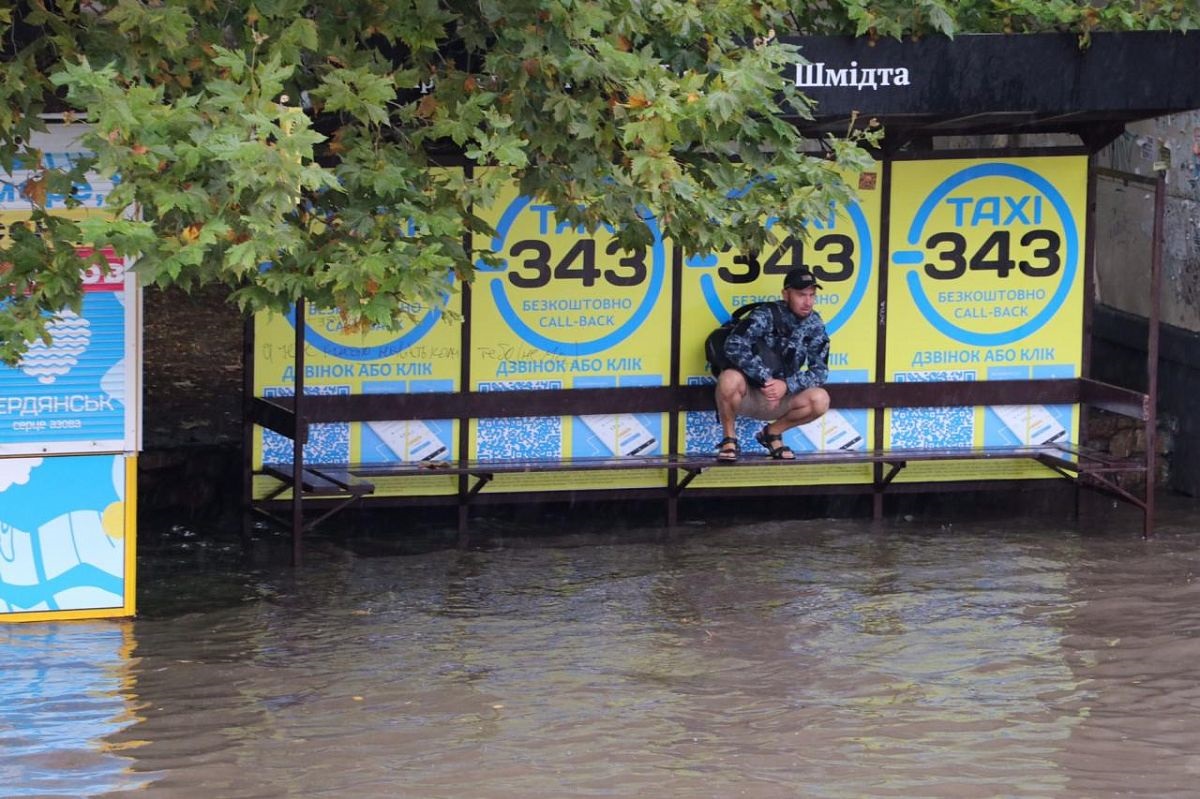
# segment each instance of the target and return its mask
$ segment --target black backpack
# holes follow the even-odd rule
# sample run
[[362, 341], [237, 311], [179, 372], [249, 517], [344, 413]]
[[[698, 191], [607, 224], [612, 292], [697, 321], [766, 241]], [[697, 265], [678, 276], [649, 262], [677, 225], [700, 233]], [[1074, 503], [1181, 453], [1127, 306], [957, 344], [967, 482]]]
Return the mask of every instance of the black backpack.
[[[724, 351], [726, 340], [731, 332], [748, 313], [761, 306], [770, 307], [774, 323], [774, 330], [777, 335], [785, 335], [786, 329], [778, 302], [757, 302], [744, 305], [735, 309], [730, 319], [712, 331], [705, 340], [705, 353], [711, 374], [716, 378], [723, 370], [735, 367]], [[774, 376], [781, 377], [784, 369], [783, 358], [761, 340], [755, 343], [756, 352]]]

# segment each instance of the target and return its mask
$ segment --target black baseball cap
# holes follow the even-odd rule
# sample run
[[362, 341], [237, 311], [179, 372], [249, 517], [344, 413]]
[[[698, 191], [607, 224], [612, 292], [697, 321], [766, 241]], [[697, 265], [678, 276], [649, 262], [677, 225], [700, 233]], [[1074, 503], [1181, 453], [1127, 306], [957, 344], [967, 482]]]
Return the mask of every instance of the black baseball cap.
[[818, 289], [822, 288], [808, 267], [802, 266], [789, 270], [786, 275], [784, 281], [783, 288], [801, 289], [812, 287]]

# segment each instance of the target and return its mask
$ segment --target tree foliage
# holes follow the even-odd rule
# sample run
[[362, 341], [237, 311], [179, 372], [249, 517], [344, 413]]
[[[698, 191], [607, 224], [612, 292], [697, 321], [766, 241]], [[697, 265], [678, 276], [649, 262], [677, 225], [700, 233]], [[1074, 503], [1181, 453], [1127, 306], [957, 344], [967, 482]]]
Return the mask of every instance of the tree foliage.
[[[0, 10], [0, 169], [11, 172], [18, 161], [36, 171], [20, 189], [30, 203], [33, 226], [13, 228], [0, 243], [0, 273], [9, 295], [0, 311], [0, 358], [13, 363], [31, 339], [45, 336], [47, 315], [81, 304], [79, 242], [135, 256], [144, 285], [225, 284], [243, 310], [284, 309], [300, 297], [342, 311], [347, 327], [394, 324], [415, 304], [437, 303], [449, 269], [468, 279], [478, 258], [464, 243], [492, 233], [474, 210], [493, 201], [500, 187], [514, 181], [577, 225], [614, 224], [629, 247], [644, 244], [649, 232], [638, 220], [650, 208], [665, 235], [691, 252], [762, 244], [767, 235], [759, 221], [769, 211], [789, 230], [852, 194], [843, 177], [866, 164], [867, 126], [824, 141], [818, 153], [784, 117], [808, 117], [810, 105], [780, 75], [798, 54], [774, 38], [775, 31], [893, 36], [973, 30], [1014, 30], [1194, 27], [1196, 3], [1111, 2], [1101, 7], [1061, 0], [991, 2], [826, 0], [818, 3], [727, 0], [217, 0], [25, 0]], [[96, 156], [68, 171], [49, 169], [28, 142], [49, 110], [90, 124], [85, 146]], [[77, 222], [47, 213], [46, 197], [66, 194], [87, 168], [120, 180], [107, 200], [108, 213]], [[488, 169], [431, 169], [452, 154]]]

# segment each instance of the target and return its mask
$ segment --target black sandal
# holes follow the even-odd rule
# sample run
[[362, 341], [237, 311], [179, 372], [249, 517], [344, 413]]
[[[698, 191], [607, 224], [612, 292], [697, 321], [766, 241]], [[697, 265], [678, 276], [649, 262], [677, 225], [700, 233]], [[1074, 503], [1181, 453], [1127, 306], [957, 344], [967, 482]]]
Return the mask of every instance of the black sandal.
[[719, 442], [716, 460], [720, 463], [733, 463], [737, 461], [740, 453], [740, 445], [737, 438], [731, 437], [725, 437]]
[[756, 441], [762, 446], [768, 450], [771, 458], [775, 460], [795, 460], [795, 453], [786, 445], [782, 443], [782, 436], [779, 434], [770, 434], [767, 431], [769, 425], [765, 425], [755, 436]]

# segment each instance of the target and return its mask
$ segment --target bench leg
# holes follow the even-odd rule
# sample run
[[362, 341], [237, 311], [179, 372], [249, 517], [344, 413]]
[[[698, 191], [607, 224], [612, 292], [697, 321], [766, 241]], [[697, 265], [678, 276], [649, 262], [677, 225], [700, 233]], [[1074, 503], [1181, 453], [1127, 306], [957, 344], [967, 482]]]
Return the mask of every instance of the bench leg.
[[291, 520], [291, 563], [293, 567], [299, 567], [303, 565], [303, 534], [304, 530], [302, 505], [300, 500], [303, 489], [296, 487], [300, 485], [299, 482], [293, 484], [293, 494]]
[[678, 497], [674, 494], [670, 494], [667, 500], [667, 528], [672, 531], [678, 526]]
[[1155, 500], [1153, 478], [1147, 479], [1147, 487], [1143, 509], [1143, 528], [1142, 539], [1150, 539], [1154, 534]]
[[883, 495], [881, 491], [876, 490], [873, 494], [872, 520], [877, 522], [882, 520], [883, 516]]

